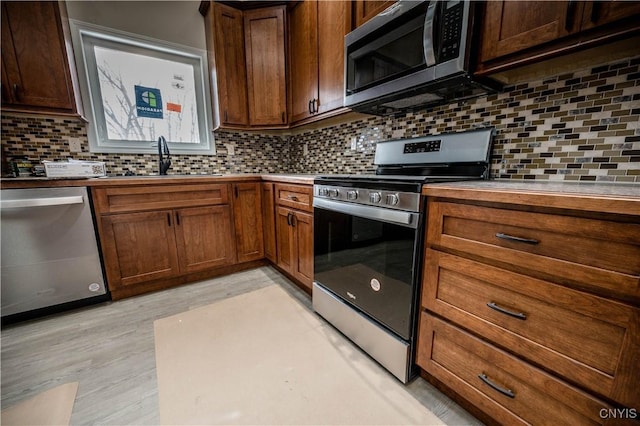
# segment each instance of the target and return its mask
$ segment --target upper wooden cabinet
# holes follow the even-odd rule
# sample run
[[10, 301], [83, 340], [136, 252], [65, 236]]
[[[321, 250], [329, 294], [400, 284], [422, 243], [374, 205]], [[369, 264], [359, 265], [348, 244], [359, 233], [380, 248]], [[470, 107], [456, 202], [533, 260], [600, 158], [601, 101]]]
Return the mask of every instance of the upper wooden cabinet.
[[351, 3], [344, 1], [326, 1], [306, 0], [295, 5], [289, 12], [289, 53], [290, 122], [294, 123], [322, 113], [334, 110], [343, 106], [344, 88], [344, 36], [351, 30]]
[[354, 2], [355, 26], [357, 27], [361, 25], [381, 12], [393, 4], [396, 1], [366, 0], [355, 0]]
[[224, 128], [244, 128], [257, 127], [282, 128], [287, 126], [287, 110], [285, 62], [285, 6], [276, 6], [251, 10], [241, 10], [216, 2], [201, 2], [200, 11], [205, 18], [205, 27], [212, 87], [217, 88], [218, 116], [220, 126]]
[[244, 11], [244, 20], [249, 116], [250, 125], [260, 126], [279, 125], [287, 125], [285, 65], [285, 5], [260, 9]]
[[72, 80], [72, 65], [69, 61], [70, 54], [67, 50], [63, 20], [65, 13], [64, 4], [53, 1], [36, 2], [32, 1], [2, 2], [2, 105], [4, 109], [49, 113], [75, 114], [79, 110], [74, 94], [75, 75]]
[[534, 1], [490, 1], [484, 3], [485, 7], [484, 19], [482, 25], [482, 43], [479, 56], [479, 74], [486, 74], [565, 54], [589, 47], [595, 47], [610, 41], [617, 40], [639, 29], [640, 2], [623, 2], [609, 1], [587, 2], [565, 1], [542, 2]]
[[247, 90], [247, 79], [245, 59], [244, 36], [244, 20], [242, 11], [214, 2], [213, 11], [215, 47], [215, 67], [217, 79], [220, 121], [223, 125], [248, 125]]

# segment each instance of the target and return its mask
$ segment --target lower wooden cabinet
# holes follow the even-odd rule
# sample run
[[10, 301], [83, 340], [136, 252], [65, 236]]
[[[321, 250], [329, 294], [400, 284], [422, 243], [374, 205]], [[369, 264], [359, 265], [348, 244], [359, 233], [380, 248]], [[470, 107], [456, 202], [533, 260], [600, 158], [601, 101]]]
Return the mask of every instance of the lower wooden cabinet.
[[276, 210], [276, 234], [278, 266], [290, 274], [301, 283], [310, 291], [312, 286], [313, 278], [313, 217], [311, 214], [279, 206]]
[[236, 183], [150, 184], [92, 188], [92, 193], [109, 289], [113, 299], [117, 299], [248, 268], [264, 264], [264, 246], [262, 230], [262, 220], [261, 183], [256, 181]]
[[568, 196], [553, 192], [517, 190], [505, 185], [505, 189], [462, 189], [444, 186], [426, 188], [428, 214], [419, 323], [417, 362], [428, 378], [447, 388], [487, 416], [501, 424], [632, 424], [638, 417], [640, 362], [640, 221], [638, 201], [633, 199], [575, 194]]
[[261, 188], [259, 183], [240, 183], [232, 184], [232, 190], [235, 230], [236, 234], [237, 254], [237, 258], [238, 262], [245, 262], [260, 259], [264, 257], [264, 249], [262, 215]]
[[195, 272], [222, 266], [230, 265], [235, 263], [236, 255], [231, 218], [230, 207], [226, 205], [217, 206], [181, 209], [174, 212], [176, 223], [174, 227], [179, 260], [180, 272], [185, 273]]
[[173, 212], [168, 210], [150, 212], [126, 213], [101, 217], [101, 224], [102, 233], [101, 238], [104, 262], [108, 283], [111, 291], [117, 291], [120, 287], [132, 285], [151, 280], [170, 277], [178, 273], [179, 269], [173, 222]]
[[265, 236], [273, 234], [273, 237], [264, 238], [275, 250], [275, 260], [270, 258], [278, 267], [296, 281], [304, 289], [310, 293], [313, 281], [313, 195], [313, 189], [311, 185], [288, 184], [281, 183], [271, 184], [263, 184], [263, 196], [269, 198], [265, 204]]
[[277, 263], [277, 254], [275, 228], [274, 184], [269, 182], [264, 182], [261, 184], [262, 196], [262, 213], [264, 241], [265, 257], [273, 263]]
[[487, 343], [460, 329], [423, 311], [420, 320], [419, 330], [421, 342], [417, 355], [418, 364], [435, 377], [445, 383], [456, 392], [490, 415], [501, 424], [510, 425], [572, 425], [603, 424], [602, 411], [606, 412], [613, 407], [608, 404]]
[[229, 205], [134, 213], [126, 213], [102, 217], [103, 236], [102, 240], [108, 281], [111, 291], [116, 291], [121, 287], [203, 270], [233, 264], [235, 260], [235, 246]]

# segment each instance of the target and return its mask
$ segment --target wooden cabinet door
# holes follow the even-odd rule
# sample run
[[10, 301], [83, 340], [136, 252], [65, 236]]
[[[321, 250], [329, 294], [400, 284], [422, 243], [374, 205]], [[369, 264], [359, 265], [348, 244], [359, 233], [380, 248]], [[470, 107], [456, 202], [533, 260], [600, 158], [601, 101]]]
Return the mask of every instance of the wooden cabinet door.
[[187, 273], [199, 271], [221, 266], [235, 264], [235, 246], [233, 236], [230, 207], [226, 205], [216, 206], [180, 209], [175, 211], [176, 244], [181, 273]]
[[294, 229], [292, 225], [291, 226], [293, 211], [287, 208], [281, 207], [277, 207], [276, 212], [276, 232], [277, 254], [277, 264], [279, 267], [293, 275], [294, 267], [296, 260]]
[[623, 19], [632, 17], [636, 15], [640, 15], [640, 2], [636, 1], [594, 1], [585, 3], [581, 29], [584, 30], [610, 23]]
[[248, 125], [247, 97], [247, 81], [245, 57], [243, 12], [217, 2], [212, 2], [215, 25], [215, 41], [214, 45], [215, 53], [220, 119], [223, 124], [240, 125]]
[[318, 9], [317, 15], [318, 43], [318, 95], [317, 112], [322, 113], [336, 109], [344, 106], [344, 37], [351, 29], [351, 3], [347, 1], [321, 1], [317, 3]]
[[236, 235], [237, 256], [238, 262], [243, 262], [260, 259], [264, 257], [264, 248], [262, 216], [261, 188], [260, 183], [240, 183], [232, 185], [233, 189], [233, 202], [235, 229]]
[[354, 2], [355, 10], [355, 27], [358, 27], [384, 10], [396, 2], [394, 1], [366, 0], [357, 0]]
[[313, 217], [311, 214], [295, 211], [293, 214], [292, 225], [294, 229], [294, 249], [296, 254], [293, 273], [294, 276], [311, 290], [313, 279], [314, 256], [313, 243]]
[[4, 103], [18, 106], [31, 107], [38, 109], [44, 108], [72, 112], [75, 106], [68, 60], [66, 55], [64, 37], [58, 3], [54, 1], [2, 2], [2, 52], [3, 72], [6, 72], [6, 83], [3, 75], [3, 84], [10, 86], [2, 89]]
[[120, 214], [101, 217], [101, 223], [104, 236], [102, 243], [105, 268], [109, 285], [112, 289], [161, 278], [166, 278], [176, 275], [179, 271], [174, 230], [175, 223], [171, 210], [149, 212]]
[[507, 1], [490, 1], [485, 3], [485, 11], [481, 55], [480, 60], [485, 61], [520, 51], [546, 43], [571, 34], [579, 30], [584, 2], [560, 1], [541, 2], [537, 1]]
[[251, 125], [283, 125], [287, 124], [286, 103], [285, 45], [284, 30], [285, 6], [276, 6], [261, 9], [249, 10], [244, 13], [244, 20], [246, 59], [248, 82], [248, 92], [249, 120]]
[[[325, 2], [318, 2], [314, 0], [306, 0], [294, 6], [289, 13], [289, 25], [290, 61], [289, 74], [291, 105], [291, 123], [310, 117], [315, 109], [318, 96], [318, 25], [317, 17], [319, 5]], [[329, 31], [335, 31], [332, 25]]]
[[274, 203], [274, 184], [265, 182], [261, 184], [262, 196], [262, 211], [265, 257], [269, 260], [275, 263], [277, 262], [276, 235], [275, 210]]

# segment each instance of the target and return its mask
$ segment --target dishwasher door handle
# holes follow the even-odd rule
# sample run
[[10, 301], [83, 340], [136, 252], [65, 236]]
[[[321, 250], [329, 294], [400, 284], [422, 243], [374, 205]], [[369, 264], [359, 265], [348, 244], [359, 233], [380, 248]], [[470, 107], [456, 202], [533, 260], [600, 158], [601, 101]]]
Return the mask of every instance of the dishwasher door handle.
[[32, 207], [58, 206], [76, 204], [83, 204], [84, 200], [83, 196], [79, 195], [77, 196], [55, 197], [12, 200], [0, 200], [0, 208], [4, 209]]

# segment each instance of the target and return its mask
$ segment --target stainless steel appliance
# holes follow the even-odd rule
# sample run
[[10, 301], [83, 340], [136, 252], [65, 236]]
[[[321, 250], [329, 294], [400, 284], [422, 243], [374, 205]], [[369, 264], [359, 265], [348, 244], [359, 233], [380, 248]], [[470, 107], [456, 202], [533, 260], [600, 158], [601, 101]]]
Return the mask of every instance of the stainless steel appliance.
[[478, 96], [500, 89], [500, 84], [492, 80], [472, 76], [474, 59], [477, 43], [474, 2], [457, 0], [447, 1], [421, 1], [401, 0], [345, 36], [345, 90], [344, 105], [358, 111], [379, 114], [383, 114], [410, 107], [432, 105]]
[[375, 155], [376, 175], [328, 175], [318, 177], [314, 183], [314, 279], [312, 298], [314, 310], [331, 323], [404, 383], [414, 376], [414, 346], [416, 334], [417, 297], [421, 275], [425, 213], [424, 202], [420, 194], [423, 183], [457, 180], [487, 179], [489, 175], [489, 159], [493, 129], [421, 137], [412, 139], [378, 142]]
[[90, 202], [86, 187], [62, 187], [41, 189], [4, 189], [0, 192], [1, 230], [1, 256], [0, 260], [1, 282], [1, 314], [4, 322], [24, 318], [90, 302], [106, 300], [107, 296], [93, 222]]

